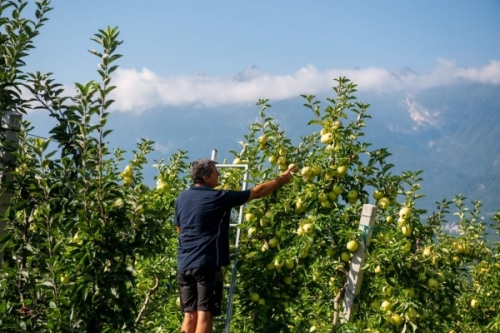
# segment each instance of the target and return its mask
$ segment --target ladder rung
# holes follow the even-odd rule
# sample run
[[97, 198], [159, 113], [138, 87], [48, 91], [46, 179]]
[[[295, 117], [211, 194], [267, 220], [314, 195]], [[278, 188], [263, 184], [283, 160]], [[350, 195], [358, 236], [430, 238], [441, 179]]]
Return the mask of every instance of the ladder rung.
[[223, 286], [223, 289], [228, 290], [230, 289], [230, 285], [227, 285]]
[[215, 317], [214, 319], [213, 317], [213, 321], [218, 322], [224, 322], [227, 320], [224, 318]]
[[232, 223], [234, 224], [230, 224], [230, 227], [236, 227], [240, 224], [236, 224]]
[[239, 254], [237, 252], [233, 253], [230, 253], [229, 257], [231, 258], [229, 259], [233, 259]]

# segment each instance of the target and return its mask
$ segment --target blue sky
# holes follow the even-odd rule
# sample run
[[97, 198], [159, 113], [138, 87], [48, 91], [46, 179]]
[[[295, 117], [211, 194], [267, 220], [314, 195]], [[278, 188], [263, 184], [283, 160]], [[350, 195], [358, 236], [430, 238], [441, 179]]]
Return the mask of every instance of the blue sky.
[[[109, 26], [119, 26], [124, 43], [118, 52], [125, 56], [119, 62], [120, 67], [128, 72], [121, 73], [121, 81], [142, 83], [141, 93], [150, 94], [152, 90], [179, 95], [190, 95], [189, 90], [195, 86], [203, 87], [203, 91], [179, 100], [173, 97], [154, 96], [155, 103], [128, 103], [117, 108], [141, 112], [153, 107], [193, 103], [212, 106], [222, 103], [250, 102], [271, 87], [255, 91], [247, 96], [240, 90], [253, 90], [246, 85], [228, 91], [228, 80], [234, 83], [236, 74], [246, 82], [265, 77], [278, 92], [268, 97], [280, 99], [298, 95], [298, 91], [315, 93], [332, 83], [333, 75], [356, 68], [362, 71], [353, 77], [362, 87], [366, 84], [367, 89], [387, 89], [387, 80], [379, 77], [406, 66], [421, 74], [435, 74], [433, 78], [442, 77], [440, 71], [444, 65], [448, 72], [477, 68], [476, 74], [458, 74], [460, 78], [479, 80], [497, 84], [500, 74], [500, 2], [483, 0], [469, 1], [452, 0], [446, 1], [245, 1], [179, 1], [149, 0], [140, 2], [127, 0], [115, 1], [90, 0], [86, 1], [68, 1], [54, 0], [50, 18], [36, 42], [37, 48], [29, 59], [29, 70], [53, 71], [57, 80], [67, 85], [95, 78], [94, 73], [98, 60], [85, 51], [96, 47], [90, 39], [97, 29]], [[207, 97], [212, 90], [225, 89], [236, 97]], [[185, 85], [182, 91], [171, 87]], [[122, 95], [130, 95], [130, 91], [122, 91]], [[373, 78], [365, 83], [363, 77]], [[255, 83], [261, 87], [262, 80]]]
[[[270, 98], [272, 103], [279, 101], [286, 111], [273, 107], [277, 121], [288, 131], [304, 125], [285, 103], [301, 94], [330, 94], [334, 78], [345, 75], [357, 84], [359, 93], [368, 92], [367, 96], [390, 97], [363, 101], [371, 103], [377, 120], [387, 122], [382, 131], [405, 133], [430, 128], [438, 131], [447, 120], [443, 115], [457, 104], [443, 96], [433, 101], [421, 97], [427, 92], [455, 89], [459, 83], [479, 83], [495, 90], [500, 84], [500, 0], [423, 0], [405, 1], [391, 0], [243, 1], [97, 0], [52, 0], [54, 10], [48, 14], [49, 19], [35, 42], [36, 48], [28, 59], [28, 71], [53, 72], [55, 80], [65, 85], [70, 94], [75, 83], [99, 78], [96, 72], [99, 59], [86, 51], [98, 47], [90, 39], [97, 30], [109, 26], [119, 26], [123, 42], [118, 51], [125, 56], [118, 61], [120, 68], [115, 72], [112, 83], [116, 86], [112, 117], [113, 141], [129, 152], [140, 138], [148, 137], [156, 142], [155, 149], [160, 158], [166, 158], [179, 148], [190, 150], [190, 156], [203, 156], [216, 147], [220, 152], [238, 148], [237, 142], [257, 113], [255, 102], [260, 98]], [[46, 136], [51, 122], [44, 113], [36, 111], [26, 117], [36, 126], [36, 134]], [[490, 160], [479, 162], [498, 171], [499, 151], [494, 151]], [[428, 149], [439, 155], [439, 148], [431, 139]], [[470, 112], [481, 112], [481, 105], [472, 105]], [[205, 126], [208, 113], [213, 126]], [[481, 100], [477, 95], [469, 100]], [[496, 143], [500, 138], [490, 138]]]

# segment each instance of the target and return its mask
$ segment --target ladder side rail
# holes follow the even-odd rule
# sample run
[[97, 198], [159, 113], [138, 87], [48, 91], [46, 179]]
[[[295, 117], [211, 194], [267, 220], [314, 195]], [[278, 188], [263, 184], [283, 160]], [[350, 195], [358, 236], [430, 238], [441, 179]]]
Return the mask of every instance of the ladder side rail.
[[[230, 283], [228, 295], [224, 332], [229, 333], [230, 326], [232, 314], [232, 309], [236, 279], [238, 258], [237, 252], [234, 257], [232, 266]], [[242, 190], [246, 190], [248, 177], [248, 165], [246, 164], [241, 165], [225, 164], [217, 164], [217, 167], [243, 168], [245, 171], [242, 183]], [[236, 225], [230, 225], [236, 228], [236, 232], [235, 249], [238, 249], [241, 230], [238, 225], [241, 225], [243, 218], [243, 205], [241, 205], [239, 210], [238, 221]]]

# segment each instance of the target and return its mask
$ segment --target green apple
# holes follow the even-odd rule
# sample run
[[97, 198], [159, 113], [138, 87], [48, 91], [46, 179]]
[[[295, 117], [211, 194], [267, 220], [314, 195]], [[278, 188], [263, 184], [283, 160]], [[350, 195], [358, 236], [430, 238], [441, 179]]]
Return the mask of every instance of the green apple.
[[375, 190], [373, 194], [373, 198], [376, 200], [378, 200], [382, 198], [383, 196], [384, 198], [384, 194], [383, 192], [379, 190]]
[[393, 306], [392, 302], [388, 300], [384, 300], [380, 306], [381, 309], [385, 311], [391, 311], [393, 307]]
[[328, 168], [326, 171], [326, 177], [329, 178], [337, 177], [338, 176], [338, 172], [337, 172], [336, 168]]
[[386, 197], [381, 197], [377, 202], [377, 207], [383, 210], [384, 210], [388, 209], [390, 204], [390, 200]]
[[298, 236], [301, 236], [305, 233], [303, 228], [301, 227], [299, 227], [296, 232]]
[[292, 277], [288, 276], [285, 276], [283, 280], [284, 284], [289, 285], [293, 284], [292, 283]]
[[358, 247], [358, 243], [354, 240], [352, 240], [347, 243], [346, 247], [350, 252], [354, 252], [356, 251]]
[[310, 167], [306, 166], [307, 167], [303, 167], [301, 171], [301, 175], [307, 178], [308, 177], [314, 176], [313, 175], [313, 174]]
[[246, 213], [244, 217], [246, 218], [244, 219], [248, 222], [250, 222], [254, 221], [255, 217], [256, 216], [252, 213]]
[[65, 274], [66, 275], [62, 275], [60, 278], [61, 283], [64, 284], [68, 283], [70, 279], [69, 275]]
[[409, 252], [410, 252], [412, 244], [411, 243], [409, 240], [405, 240], [405, 244], [403, 248], [404, 252], [408, 253]]
[[344, 189], [341, 185], [338, 185], [334, 186], [332, 190], [335, 194], [339, 195], [343, 193]]
[[250, 227], [248, 230], [248, 237], [250, 237], [258, 230], [254, 227]]
[[255, 293], [251, 293], [250, 296], [250, 300], [253, 302], [258, 302], [260, 299], [260, 295], [258, 293], [254, 292]]
[[440, 285], [438, 281], [432, 278], [431, 278], [427, 280], [427, 285], [429, 289], [429, 290], [434, 292], [438, 290]]
[[314, 174], [316, 176], [320, 175], [323, 170], [321, 166], [322, 165], [314, 165], [311, 169], [312, 174]]
[[338, 198], [338, 194], [337, 194], [333, 192], [329, 192], [328, 195], [328, 199], [332, 202], [337, 202]]
[[350, 200], [357, 200], [358, 196], [358, 191], [354, 189], [350, 190], [347, 194], [347, 199]]
[[415, 297], [416, 295], [414, 288], [406, 288], [404, 289], [403, 290], [403, 294], [407, 297]]
[[332, 124], [331, 128], [333, 129], [331, 130], [338, 130], [336, 129], [341, 128], [343, 127], [343, 123], [339, 120], [335, 120]]
[[327, 201], [320, 202], [321, 206], [325, 208], [332, 208], [333, 206], [333, 205], [330, 201], [326, 200]]
[[268, 245], [272, 248], [274, 248], [278, 245], [279, 241], [278, 238], [274, 237], [270, 239], [268, 243], [270, 244]]
[[275, 268], [279, 269], [284, 266], [285, 263], [285, 259], [284, 261], [280, 256], [276, 256], [274, 260], [274, 264]]
[[401, 227], [401, 232], [406, 236], [410, 236], [412, 233], [412, 227], [408, 225], [405, 225]]
[[349, 252], [342, 252], [341, 255], [341, 260], [345, 262], [348, 262], [349, 261], [351, 256]]
[[338, 166], [337, 169], [337, 173], [338, 177], [343, 177], [347, 172], [347, 167], [345, 166]]
[[268, 159], [270, 164], [274, 164], [273, 165], [277, 163], [278, 159], [276, 156], [273, 155], [268, 158], [270, 159]]
[[322, 202], [328, 201], [328, 195], [325, 193], [319, 193], [318, 195], [318, 199], [321, 203]]
[[473, 309], [474, 307], [474, 309], [478, 307], [479, 307], [479, 301], [476, 299], [472, 299], [470, 304]]
[[411, 322], [415, 321], [418, 317], [419, 315], [417, 311], [414, 308], [410, 307], [405, 314], [405, 318], [406, 320]]
[[411, 211], [409, 207], [404, 207], [400, 210], [399, 215], [400, 217], [404, 219], [408, 219], [410, 217], [411, 213]]
[[290, 270], [294, 268], [294, 261], [290, 259], [286, 259], [288, 260], [285, 260], [284, 267]]

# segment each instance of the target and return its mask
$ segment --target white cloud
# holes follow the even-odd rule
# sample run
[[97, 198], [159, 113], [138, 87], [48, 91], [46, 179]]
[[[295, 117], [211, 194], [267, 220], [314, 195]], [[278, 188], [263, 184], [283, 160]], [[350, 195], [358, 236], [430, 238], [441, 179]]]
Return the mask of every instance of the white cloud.
[[296, 97], [301, 94], [316, 94], [330, 90], [334, 84], [333, 79], [344, 75], [358, 85], [357, 90], [378, 92], [405, 91], [414, 92], [422, 89], [445, 85], [463, 81], [478, 82], [490, 84], [500, 84], [500, 61], [491, 61], [488, 65], [477, 68], [463, 68], [450, 61], [439, 59], [435, 68], [429, 73], [420, 75], [410, 71], [401, 76], [383, 68], [345, 69], [332, 69], [320, 72], [313, 65], [308, 65], [291, 74], [283, 75], [273, 75], [252, 67], [228, 77], [217, 77], [200, 74], [169, 77], [162, 77], [147, 68], [141, 70], [131, 69], [117, 69], [112, 82], [117, 88], [112, 95], [116, 101], [113, 106], [114, 110], [140, 113], [156, 107], [189, 105], [206, 106], [210, 107], [227, 104], [254, 103], [260, 98], [269, 98], [273, 100], [281, 100]]
[[443, 227], [444, 231], [452, 234], [456, 234], [459, 233], [459, 225], [458, 223], [454, 223], [450, 222], [443, 225]]
[[154, 150], [160, 152], [164, 154], [169, 154], [172, 150], [174, 147], [174, 143], [170, 141], [164, 144], [163, 144], [156, 142], [155, 142], [154, 146]]

